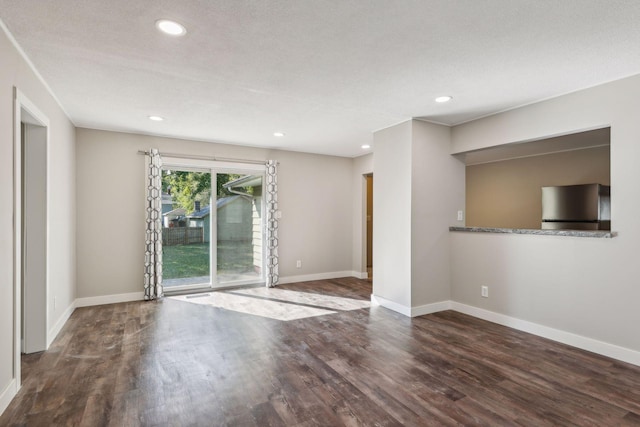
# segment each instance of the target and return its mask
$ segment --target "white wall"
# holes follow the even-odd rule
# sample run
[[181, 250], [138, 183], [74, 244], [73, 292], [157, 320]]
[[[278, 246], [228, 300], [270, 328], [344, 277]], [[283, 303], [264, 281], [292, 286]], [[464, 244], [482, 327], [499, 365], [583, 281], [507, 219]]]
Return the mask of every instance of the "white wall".
[[368, 154], [352, 159], [352, 185], [353, 193], [352, 200], [353, 218], [352, 251], [352, 269], [359, 277], [364, 278], [367, 271], [366, 260], [366, 195], [366, 181], [364, 175], [373, 173], [373, 154]]
[[414, 120], [412, 124], [412, 134], [411, 233], [411, 246], [412, 308], [450, 300], [450, 258], [448, 226], [457, 225], [457, 210], [464, 210], [464, 186], [465, 166], [461, 161], [450, 155], [450, 127]]
[[[274, 159], [279, 160], [278, 193], [279, 208], [282, 212], [279, 230], [280, 277], [282, 281], [312, 279], [321, 275], [327, 276], [350, 275], [352, 268], [352, 159], [184, 140], [84, 129], [78, 128], [77, 132], [78, 220], [77, 246], [78, 250], [78, 298], [85, 298], [142, 292], [144, 221], [144, 197], [145, 157], [137, 154], [138, 150], [157, 148], [162, 152], [263, 160]], [[296, 260], [302, 260], [302, 268], [296, 268]]]
[[373, 257], [373, 295], [406, 307], [411, 307], [411, 152], [412, 120], [374, 133], [374, 206], [373, 229], [374, 240]]
[[[637, 164], [640, 157], [640, 96], [640, 76], [635, 76], [458, 126], [452, 129], [452, 149], [454, 153], [512, 142], [529, 140], [611, 125], [611, 184], [612, 222], [618, 235], [612, 239], [600, 239], [522, 235], [484, 235], [468, 233], [451, 233], [452, 300], [635, 351], [640, 351], [640, 333], [636, 330], [640, 322], [640, 265], [638, 258], [640, 251], [640, 171]], [[490, 286], [489, 298], [480, 298], [480, 285]]]
[[[0, 391], [0, 412], [13, 393], [14, 317], [14, 270], [13, 259], [14, 231], [13, 226], [14, 174], [13, 162], [14, 128], [14, 87], [18, 88], [50, 120], [49, 163], [50, 231], [49, 240], [50, 250], [49, 273], [49, 330], [51, 334], [65, 317], [75, 298], [75, 137], [73, 125], [6, 35], [4, 27], [0, 24], [0, 105]], [[53, 306], [53, 295], [57, 302], [55, 310]]]

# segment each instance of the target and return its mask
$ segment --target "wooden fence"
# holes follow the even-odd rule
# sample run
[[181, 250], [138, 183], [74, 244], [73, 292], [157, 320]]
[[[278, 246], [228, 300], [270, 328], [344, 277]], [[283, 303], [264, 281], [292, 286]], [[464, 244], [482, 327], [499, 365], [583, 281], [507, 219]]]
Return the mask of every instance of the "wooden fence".
[[173, 227], [171, 228], [163, 228], [162, 235], [163, 246], [181, 245], [184, 244], [200, 243], [204, 242], [204, 227]]

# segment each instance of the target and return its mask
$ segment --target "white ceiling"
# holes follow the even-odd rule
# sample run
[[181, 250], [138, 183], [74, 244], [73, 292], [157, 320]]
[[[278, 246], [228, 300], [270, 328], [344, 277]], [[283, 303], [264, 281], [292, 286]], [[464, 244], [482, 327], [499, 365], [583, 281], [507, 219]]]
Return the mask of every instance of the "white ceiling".
[[[0, 0], [0, 17], [77, 126], [344, 156], [357, 156], [365, 153], [359, 145], [372, 142], [372, 132], [411, 118], [420, 118], [444, 124], [456, 124], [508, 109], [640, 73], [640, 0], [253, 0]], [[160, 18], [173, 19], [185, 25], [189, 33], [180, 39], [166, 36], [156, 30], [153, 23]], [[434, 97], [445, 94], [455, 97], [449, 104], [435, 104]], [[159, 123], [148, 121], [147, 115], [161, 115], [167, 119]], [[287, 133], [282, 139], [273, 136], [275, 130]]]

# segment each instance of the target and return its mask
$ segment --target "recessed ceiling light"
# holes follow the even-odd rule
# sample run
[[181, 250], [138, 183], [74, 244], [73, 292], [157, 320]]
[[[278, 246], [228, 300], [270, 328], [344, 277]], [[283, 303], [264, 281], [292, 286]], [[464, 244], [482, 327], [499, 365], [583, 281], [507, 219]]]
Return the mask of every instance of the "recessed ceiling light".
[[368, 144], [364, 144], [360, 147], [363, 149], [368, 149], [372, 147]]
[[156, 21], [155, 26], [161, 31], [166, 34], [174, 36], [181, 36], [186, 34], [186, 28], [182, 25], [174, 21], [163, 19]]
[[285, 133], [281, 132], [274, 132], [273, 136], [274, 135], [276, 137], [281, 137], [285, 136]]
[[453, 98], [450, 96], [442, 96], [435, 98], [435, 102], [440, 103], [444, 103], [449, 101]]
[[157, 116], [151, 115], [153, 116], [148, 116], [148, 119], [154, 121], [163, 121], [164, 119], [163, 117]]

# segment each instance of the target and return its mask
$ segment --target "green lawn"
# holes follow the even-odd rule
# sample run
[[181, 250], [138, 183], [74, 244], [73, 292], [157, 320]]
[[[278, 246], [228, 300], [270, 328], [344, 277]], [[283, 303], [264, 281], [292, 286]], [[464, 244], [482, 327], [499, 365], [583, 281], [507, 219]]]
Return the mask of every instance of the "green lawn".
[[[165, 246], [163, 248], [163, 279], [169, 279], [205, 276], [209, 276], [209, 262], [210, 252], [208, 243], [202, 243], [198, 244]], [[250, 242], [220, 242], [217, 247], [218, 265], [218, 273], [235, 272], [235, 273], [253, 271], [253, 263], [252, 246]]]

